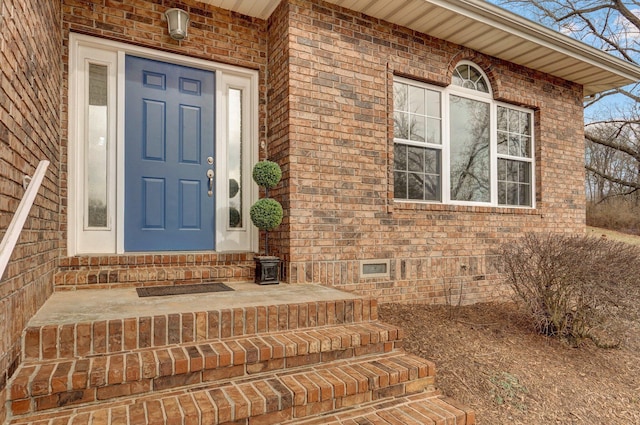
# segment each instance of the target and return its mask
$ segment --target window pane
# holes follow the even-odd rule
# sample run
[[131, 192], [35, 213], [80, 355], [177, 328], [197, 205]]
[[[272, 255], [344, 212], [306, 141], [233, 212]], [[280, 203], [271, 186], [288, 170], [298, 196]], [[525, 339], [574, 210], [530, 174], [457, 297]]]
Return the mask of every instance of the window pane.
[[508, 131], [512, 133], [515, 133], [520, 134], [520, 130], [519, 126], [520, 122], [519, 117], [519, 111], [509, 109], [508, 127]]
[[465, 80], [469, 80], [470, 76], [469, 75], [469, 66], [467, 65], [461, 65], [457, 67], [458, 73], [460, 74], [461, 78]]
[[408, 199], [423, 200], [424, 198], [424, 175], [420, 174], [413, 173], [409, 173], [408, 178]]
[[228, 93], [229, 100], [228, 114], [229, 118], [228, 127], [228, 159], [227, 168], [229, 184], [229, 228], [239, 228], [243, 227], [242, 205], [242, 193], [243, 189], [242, 172], [242, 150], [243, 146], [242, 139], [242, 117], [243, 113], [242, 94], [242, 90], [231, 88]]
[[440, 163], [440, 151], [432, 149], [425, 149], [425, 173], [429, 174], [433, 174], [440, 175], [441, 164]]
[[518, 135], [513, 135], [513, 134], [509, 136], [509, 150], [508, 154], [514, 156], [519, 156], [521, 152], [520, 145], [520, 139]]
[[427, 118], [427, 142], [434, 144], [441, 144], [442, 139], [441, 132], [441, 119]]
[[530, 121], [531, 121], [529, 113], [520, 111], [520, 133], [524, 135], [531, 135]]
[[478, 80], [476, 88], [477, 88], [477, 90], [482, 92], [489, 93], [489, 88], [487, 83], [484, 78], [480, 78], [482, 79]]
[[478, 81], [482, 76], [478, 71], [478, 70], [473, 67], [469, 67], [469, 79], [474, 82]]
[[440, 192], [441, 187], [440, 182], [439, 175], [425, 175], [425, 200], [436, 201], [441, 201], [441, 190]]
[[519, 180], [517, 180], [521, 183], [525, 183], [530, 184], [531, 182], [530, 170], [531, 168], [530, 164], [525, 162], [518, 162], [519, 166]]
[[395, 112], [394, 117], [394, 137], [409, 140], [409, 116], [407, 113], [399, 112]]
[[440, 92], [429, 90], [427, 92], [427, 115], [431, 117], [435, 117], [440, 118], [441, 116], [441, 100], [440, 96], [441, 96]]
[[107, 185], [108, 177], [107, 159], [108, 145], [108, 66], [89, 64], [89, 92], [87, 110], [88, 114], [87, 125], [86, 154], [86, 174], [87, 181], [86, 188], [87, 192], [86, 201], [86, 215], [87, 219], [86, 226], [93, 228], [103, 228], [108, 227], [107, 201], [108, 189]]
[[497, 137], [497, 150], [498, 154], [508, 154], [508, 137], [506, 133], [498, 132]]
[[424, 153], [425, 149], [417, 147], [410, 146], [408, 149], [408, 171], [424, 172]]
[[531, 200], [532, 196], [531, 191], [531, 185], [525, 185], [523, 184], [519, 186], [519, 201], [520, 201], [519, 205], [522, 206], [531, 206], [532, 204]]
[[518, 192], [519, 187], [517, 184], [513, 183], [506, 183], [507, 187], [507, 204], [510, 205], [519, 205], [518, 200]]
[[394, 171], [394, 197], [400, 199], [407, 199], [407, 176], [405, 172]]
[[424, 142], [426, 138], [425, 135], [426, 128], [425, 127], [425, 117], [418, 115], [411, 115], [411, 124], [409, 130], [410, 134], [409, 139], [413, 141]]
[[528, 158], [531, 158], [531, 137], [523, 136], [522, 135], [521, 142], [521, 149], [520, 156]]
[[396, 82], [394, 85], [394, 111], [403, 111], [408, 112], [408, 85], [401, 83]]
[[490, 131], [490, 121], [489, 104], [456, 96], [451, 96], [451, 112], [450, 116], [451, 140], [451, 166], [450, 170], [451, 178], [451, 199], [462, 201], [490, 202], [490, 158], [489, 153]]
[[518, 182], [520, 181], [519, 176], [519, 162], [513, 161], [507, 161], [507, 179], [505, 179], [509, 182]]
[[506, 199], [506, 186], [507, 186], [506, 182], [502, 181], [501, 181], [499, 182], [498, 183], [498, 200], [499, 204], [503, 205], [507, 204]]
[[413, 86], [409, 86], [409, 96], [410, 112], [417, 114], [425, 115], [425, 90], [421, 88]]
[[498, 106], [497, 111], [497, 130], [500, 131], [505, 131], [505, 133], [508, 129], [508, 111], [506, 108]]
[[507, 179], [507, 161], [503, 160], [499, 160], [498, 163], [498, 180], [506, 181]]
[[402, 144], [394, 144], [394, 168], [397, 170], [403, 170], [403, 171], [407, 170], [407, 146]]

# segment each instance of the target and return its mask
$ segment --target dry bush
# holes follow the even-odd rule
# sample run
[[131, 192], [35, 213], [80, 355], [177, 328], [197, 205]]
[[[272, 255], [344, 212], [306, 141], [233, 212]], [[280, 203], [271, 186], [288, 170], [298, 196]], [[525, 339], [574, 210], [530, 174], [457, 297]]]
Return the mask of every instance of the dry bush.
[[597, 227], [606, 228], [632, 234], [640, 234], [640, 207], [633, 202], [622, 198], [614, 198], [601, 203], [587, 203], [587, 225]]
[[620, 326], [622, 319], [628, 319], [630, 312], [636, 312], [632, 302], [637, 297], [640, 286], [640, 250], [634, 246], [604, 239], [560, 234], [529, 234], [513, 243], [504, 244], [499, 250], [501, 269], [520, 302], [532, 316], [536, 330], [543, 334], [565, 339], [575, 344], [586, 338], [590, 338], [600, 345], [614, 346], [620, 342], [623, 336]]

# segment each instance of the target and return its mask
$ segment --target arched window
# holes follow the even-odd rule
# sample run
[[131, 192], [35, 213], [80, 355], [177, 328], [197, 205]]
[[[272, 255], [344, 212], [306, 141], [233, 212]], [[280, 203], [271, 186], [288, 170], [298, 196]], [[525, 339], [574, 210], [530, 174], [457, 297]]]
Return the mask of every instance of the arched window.
[[533, 112], [529, 110], [495, 101], [492, 96], [487, 76], [474, 63], [463, 61], [454, 69], [451, 85], [445, 89], [398, 77], [394, 83], [394, 198], [401, 201], [422, 201], [458, 204], [534, 207]]
[[462, 63], [455, 68], [452, 78], [452, 84], [461, 87], [485, 93], [490, 93], [488, 81], [482, 72], [472, 64], [468, 63]]

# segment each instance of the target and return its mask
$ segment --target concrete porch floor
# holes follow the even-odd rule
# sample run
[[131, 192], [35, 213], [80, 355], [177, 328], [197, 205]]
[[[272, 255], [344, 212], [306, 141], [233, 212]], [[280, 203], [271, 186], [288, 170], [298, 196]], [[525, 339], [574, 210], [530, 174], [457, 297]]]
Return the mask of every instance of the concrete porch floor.
[[178, 313], [281, 304], [294, 304], [319, 301], [327, 301], [360, 298], [359, 296], [332, 288], [313, 284], [299, 284], [258, 285], [254, 283], [224, 283], [235, 291], [139, 298], [135, 288], [84, 290], [55, 292], [45, 303], [30, 321], [28, 326], [42, 326], [50, 324], [60, 325], [79, 322], [86, 322]]

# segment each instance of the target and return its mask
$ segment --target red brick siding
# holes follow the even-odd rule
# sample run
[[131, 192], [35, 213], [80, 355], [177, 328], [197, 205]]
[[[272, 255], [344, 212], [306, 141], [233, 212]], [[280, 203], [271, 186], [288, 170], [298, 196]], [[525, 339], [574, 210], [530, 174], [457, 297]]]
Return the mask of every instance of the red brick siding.
[[[261, 150], [261, 157], [266, 157], [279, 163], [283, 172], [283, 177], [280, 184], [270, 192], [270, 196], [278, 198], [285, 210], [290, 208], [288, 189], [291, 185], [290, 181], [295, 181], [296, 177], [290, 173], [290, 152], [289, 135], [290, 131], [289, 118], [290, 105], [289, 96], [289, 82], [290, 74], [296, 71], [291, 68], [289, 57], [289, 43], [288, 39], [289, 7], [287, 2], [282, 2], [278, 8], [273, 12], [268, 22], [268, 90], [267, 94], [268, 106], [267, 121], [264, 126], [268, 129], [268, 143], [266, 151]], [[289, 218], [286, 213], [282, 223], [275, 231], [270, 232], [269, 254], [285, 257], [290, 253]], [[260, 240], [261, 246], [264, 235], [262, 232]]]
[[[0, 394], [0, 406], [4, 406], [7, 379], [15, 370], [20, 359], [22, 329], [51, 293], [58, 254], [59, 228], [59, 149], [61, 65], [60, 3], [54, 2], [4, 0], [0, 6], [0, 121], [0, 233], [3, 237], [24, 193], [22, 182], [24, 175], [32, 175], [40, 160], [48, 159], [51, 163], [22, 233], [4, 275], [0, 277]], [[0, 408], [0, 423], [4, 422], [6, 412]]]
[[[290, 253], [287, 257], [290, 281], [323, 283], [380, 297], [384, 301], [469, 303], [489, 299], [501, 290], [487, 255], [496, 244], [530, 231], [542, 230], [580, 232], [584, 225], [582, 114], [582, 88], [577, 85], [496, 59], [441, 40], [318, 1], [292, 0], [289, 7], [289, 125], [290, 179], [288, 184]], [[393, 130], [391, 118], [393, 74], [401, 75], [443, 86], [450, 84], [452, 70], [461, 59], [470, 59], [487, 71], [496, 99], [536, 110], [536, 139], [537, 208], [533, 210], [435, 205], [398, 204], [393, 202]], [[391, 259], [390, 279], [361, 279], [359, 269], [361, 259]]]

